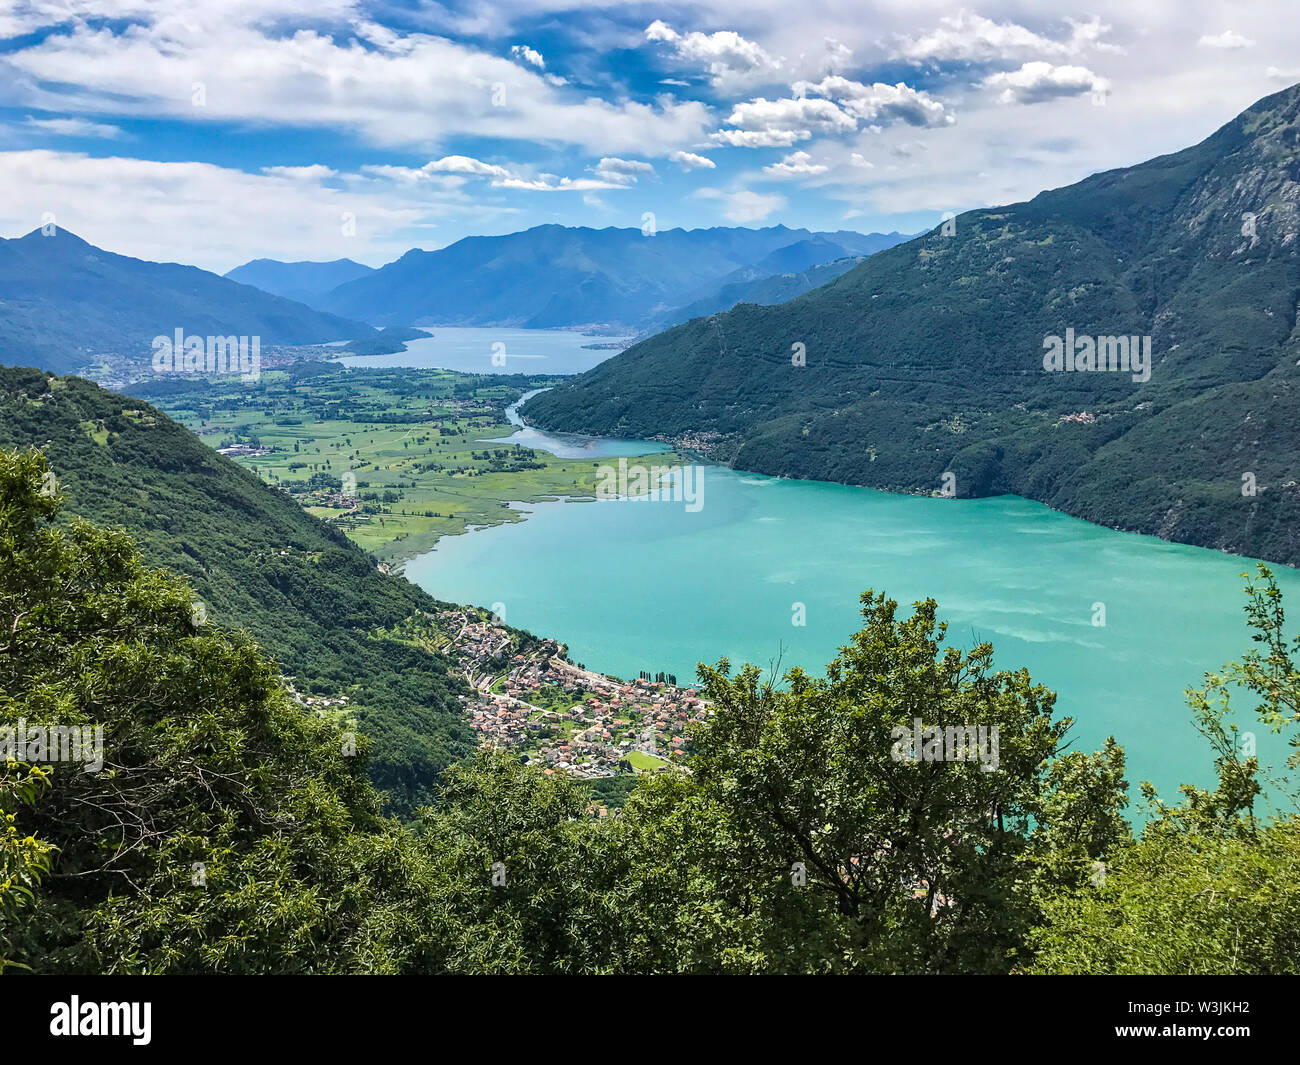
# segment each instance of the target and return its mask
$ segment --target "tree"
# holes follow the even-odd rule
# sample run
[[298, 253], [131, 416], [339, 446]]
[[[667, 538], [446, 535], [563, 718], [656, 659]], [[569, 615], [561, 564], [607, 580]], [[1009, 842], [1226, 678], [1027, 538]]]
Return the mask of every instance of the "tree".
[[[1251, 692], [1260, 699], [1253, 711], [1260, 721], [1297, 743], [1300, 697], [1299, 640], [1287, 641], [1281, 594], [1268, 567], [1260, 563], [1257, 580], [1247, 580], [1247, 620], [1259, 648], [1207, 675], [1204, 687], [1187, 692], [1194, 719], [1214, 750], [1218, 781], [1212, 790], [1184, 784], [1180, 804], [1166, 805], [1148, 784], [1143, 787], [1150, 817], [1139, 840], [1120, 847], [1102, 875], [1043, 897], [1041, 924], [1031, 932], [1029, 946], [1035, 955], [1027, 971], [1042, 973], [1193, 974], [1267, 974], [1300, 972], [1300, 819], [1277, 814], [1262, 823], [1255, 806], [1264, 794], [1258, 758], [1234, 718], [1233, 692]], [[1280, 782], [1283, 800], [1292, 798], [1285, 776]]]
[[0, 452], [0, 624], [9, 638], [0, 661], [0, 722], [103, 727], [103, 768], [93, 773], [74, 763], [6, 767], [0, 794], [5, 813], [2, 957], [41, 972], [316, 972], [395, 969], [405, 937], [392, 938], [408, 917], [411, 882], [425, 873], [411, 839], [377, 815], [379, 798], [365, 777], [366, 739], [349, 744], [335, 725], [306, 714], [286, 698], [275, 671], [245, 636], [202, 621], [188, 586], [164, 572], [146, 569], [128, 535], [77, 521], [65, 530], [51, 526], [61, 499], [48, 491], [48, 465], [38, 452]]
[[[755, 971], [1004, 972], [1034, 910], [1021, 886], [1020, 857], [1027, 851], [1030, 811], [1043, 811], [1046, 768], [1070, 724], [1052, 721], [1053, 693], [1031, 683], [1027, 672], [992, 672], [992, 648], [985, 643], [967, 652], [941, 647], [945, 634], [932, 599], [919, 604], [908, 620], [896, 619], [897, 603], [868, 591], [862, 598], [865, 624], [818, 680], [797, 668], [786, 673], [784, 689], [751, 665], [732, 676], [727, 662], [700, 669], [704, 694], [715, 707], [715, 716], [695, 733], [690, 778], [647, 782], [630, 797], [624, 819], [656, 826], [645, 837], [671, 840], [671, 851], [637, 863], [673, 880], [685, 900], [697, 895], [717, 923], [697, 931], [713, 944], [681, 965]], [[957, 747], [958, 760], [913, 760], [903, 756], [900, 736], [912, 737], [919, 724], [946, 737], [984, 737], [989, 758], [981, 762], [970, 747]], [[656, 888], [654, 908], [673, 910], [672, 893]], [[680, 922], [685, 916], [678, 911], [658, 920]]]

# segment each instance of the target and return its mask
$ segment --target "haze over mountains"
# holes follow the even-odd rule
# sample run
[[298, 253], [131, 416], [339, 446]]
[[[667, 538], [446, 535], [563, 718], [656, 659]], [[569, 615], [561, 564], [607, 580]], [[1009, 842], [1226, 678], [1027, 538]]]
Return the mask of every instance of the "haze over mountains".
[[[581, 376], [530, 401], [524, 415], [544, 428], [610, 435], [706, 438], [714, 455], [746, 470], [927, 493], [953, 488], [958, 496], [1017, 493], [1099, 523], [1294, 564], [1300, 563], [1300, 383], [1297, 305], [1300, 300], [1300, 86], [1265, 98], [1195, 147], [1041, 194], [1028, 202], [960, 215], [951, 236], [939, 229], [874, 256], [830, 283], [780, 306], [741, 305], [650, 338]], [[1148, 381], [1126, 372], [1046, 372], [1045, 345], [1069, 330], [1077, 337], [1150, 337], [1154, 358]]]
[[675, 323], [701, 307], [713, 312], [742, 298], [763, 302], [784, 300], [826, 280], [861, 257], [905, 239], [898, 234], [814, 233], [777, 226], [766, 229], [668, 230], [647, 238], [640, 230], [598, 230], [543, 226], [509, 236], [468, 238], [435, 252], [414, 250], [377, 271], [348, 259], [319, 263], [257, 259], [221, 276], [188, 265], [142, 261], [98, 248], [63, 229], [0, 241], [0, 363], [74, 373], [106, 355], [145, 360], [153, 338], [181, 328], [186, 334], [259, 336], [263, 345], [303, 345], [375, 337], [375, 325], [440, 324], [551, 327], [587, 326], [645, 332]]
[[55, 229], [47, 236], [39, 228], [20, 238], [0, 240], [0, 363], [34, 367], [64, 373], [82, 368], [101, 353], [141, 359], [142, 369], [147, 369], [152, 339], [180, 328], [187, 334], [259, 336], [262, 346], [307, 344], [373, 336], [372, 327], [329, 314], [191, 266], [144, 261], [97, 248], [64, 229]]
[[[686, 230], [595, 229], [545, 225], [509, 235], [466, 238], [436, 251], [413, 250], [376, 271], [368, 272], [311, 301], [323, 310], [381, 325], [404, 324], [554, 328], [578, 326], [641, 330], [683, 305], [717, 298], [726, 285], [743, 294], [743, 286], [851, 256], [868, 255], [906, 239], [901, 234], [818, 233], [778, 226], [761, 229], [725, 228]], [[310, 288], [313, 268], [337, 264], [273, 264], [259, 259], [226, 275], [255, 283], [262, 277], [284, 294]]]
[[272, 294], [312, 305], [337, 286], [373, 272], [372, 268], [345, 258], [327, 262], [284, 262], [260, 257], [224, 274], [227, 279], [254, 286]]

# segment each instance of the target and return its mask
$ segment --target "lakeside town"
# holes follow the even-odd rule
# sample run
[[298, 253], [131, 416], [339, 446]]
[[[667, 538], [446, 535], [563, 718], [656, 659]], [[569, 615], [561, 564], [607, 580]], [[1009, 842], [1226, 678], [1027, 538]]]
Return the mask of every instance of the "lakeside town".
[[696, 689], [643, 678], [626, 681], [596, 673], [565, 660], [563, 646], [551, 638], [521, 641], [520, 635], [469, 609], [445, 611], [438, 620], [450, 637], [448, 651], [475, 692], [461, 699], [481, 746], [511, 749], [544, 767], [545, 774], [566, 773], [580, 779], [592, 780], [625, 772], [664, 772], [687, 757], [689, 725], [706, 719], [712, 711]]

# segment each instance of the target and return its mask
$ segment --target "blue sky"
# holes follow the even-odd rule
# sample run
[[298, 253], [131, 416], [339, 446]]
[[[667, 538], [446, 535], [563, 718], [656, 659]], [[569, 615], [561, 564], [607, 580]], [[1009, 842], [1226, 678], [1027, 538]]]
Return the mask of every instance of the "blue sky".
[[912, 0], [876, 4], [827, 0], [646, 4], [572, 0], [435, 3], [317, 0], [12, 0], [0, 6], [0, 226], [7, 237], [30, 231], [46, 217], [111, 251], [226, 270], [252, 257], [359, 260], [376, 266], [412, 247], [436, 248], [470, 234], [509, 232], [542, 223], [640, 227], [649, 215], [658, 228], [739, 225], [910, 232], [936, 225], [944, 212], [1006, 202], [1196, 142], [1258, 98], [1300, 79], [1300, 34], [1290, 6], [1279, 2], [990, 3], [968, 7]]

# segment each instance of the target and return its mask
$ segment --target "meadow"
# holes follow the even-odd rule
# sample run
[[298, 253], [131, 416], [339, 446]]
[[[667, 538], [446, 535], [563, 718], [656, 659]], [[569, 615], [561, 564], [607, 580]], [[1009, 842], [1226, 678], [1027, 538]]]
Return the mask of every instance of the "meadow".
[[[334, 364], [308, 363], [262, 373], [259, 381], [176, 379], [140, 386], [134, 393], [158, 405], [215, 449], [241, 448], [231, 458], [257, 473], [263, 481], [292, 495], [309, 513], [341, 528], [354, 542], [393, 566], [432, 547], [441, 536], [460, 534], [470, 528], [522, 520], [523, 514], [510, 505], [566, 497], [594, 497], [599, 464], [588, 459], [562, 459], [542, 450], [493, 441], [514, 432], [503, 411], [527, 390], [553, 383], [554, 378], [523, 375], [465, 375], [439, 369], [350, 369]], [[674, 455], [654, 455], [658, 464], [677, 462]]]

